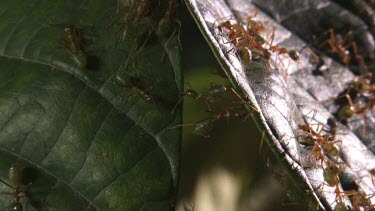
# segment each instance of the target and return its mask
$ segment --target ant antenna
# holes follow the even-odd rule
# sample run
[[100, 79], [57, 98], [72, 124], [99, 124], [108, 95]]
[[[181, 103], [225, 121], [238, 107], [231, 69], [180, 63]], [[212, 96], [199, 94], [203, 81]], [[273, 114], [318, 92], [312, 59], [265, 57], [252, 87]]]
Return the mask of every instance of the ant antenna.
[[[181, 102], [185, 95], [187, 94], [188, 90], [184, 92], [183, 92], [181, 97], [173, 108], [171, 112], [171, 114], [173, 114], [177, 107]], [[189, 82], [185, 82], [185, 84], [186, 84], [190, 87], [191, 91], [193, 89], [190, 83]]]

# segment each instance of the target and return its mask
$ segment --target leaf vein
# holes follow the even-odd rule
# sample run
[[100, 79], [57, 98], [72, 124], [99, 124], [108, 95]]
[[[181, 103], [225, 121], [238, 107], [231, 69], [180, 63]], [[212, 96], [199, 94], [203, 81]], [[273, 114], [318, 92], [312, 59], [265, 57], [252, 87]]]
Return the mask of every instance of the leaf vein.
[[91, 149], [92, 144], [94, 141], [96, 137], [99, 133], [99, 132], [101, 129], [104, 123], [108, 118], [112, 112], [113, 110], [113, 108], [111, 109], [107, 112], [106, 116], [103, 120], [96, 133], [92, 139], [92, 141], [91, 141], [89, 146], [88, 146], [86, 151], [85, 160], [82, 164], [80, 168], [77, 169], [79, 169], [69, 182], [70, 184], [73, 181], [82, 169], [82, 168], [85, 164], [87, 161], [88, 154], [90, 147]]
[[143, 160], [151, 153], [157, 148], [159, 147], [159, 145], [155, 145], [155, 147], [154, 147], [141, 158], [139, 160], [135, 162], [133, 166], [132, 166], [127, 170], [123, 173], [121, 174], [110, 183], [104, 188], [94, 197], [92, 199], [90, 203], [86, 208], [85, 210], [89, 210], [88, 209], [95, 199], [104, 191], [113, 184], [121, 177], [125, 175], [129, 172], [135, 167], [137, 166], [137, 164]]
[[52, 151], [54, 147], [55, 147], [63, 132], [68, 124], [68, 121], [69, 123], [71, 117], [72, 117], [73, 112], [77, 102], [81, 95], [86, 90], [87, 86], [85, 86], [80, 92], [77, 96], [74, 102], [68, 118], [67, 119], [64, 126], [62, 128], [59, 134], [56, 139], [55, 143], [53, 145], [50, 149], [48, 153], [47, 152], [45, 156], [44, 156], [40, 162], [41, 165], [43, 162], [48, 156]]

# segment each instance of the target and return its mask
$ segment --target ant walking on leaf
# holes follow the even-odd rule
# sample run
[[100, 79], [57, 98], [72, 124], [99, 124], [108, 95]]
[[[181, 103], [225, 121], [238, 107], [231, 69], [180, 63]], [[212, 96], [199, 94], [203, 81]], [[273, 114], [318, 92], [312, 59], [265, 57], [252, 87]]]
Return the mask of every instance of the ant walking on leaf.
[[[249, 105], [253, 110], [258, 111], [255, 107], [251, 106], [249, 102], [241, 97], [233, 88], [228, 88], [222, 85], [216, 84], [211, 84], [211, 88], [208, 95], [201, 95], [193, 89], [189, 89], [183, 94], [192, 97], [196, 100], [201, 101], [207, 103], [209, 109], [208, 112], [212, 115], [205, 119], [198, 122], [198, 123], [179, 125], [169, 128], [170, 129], [183, 126], [194, 126], [193, 133], [194, 134], [207, 138], [211, 137], [210, 133], [214, 128], [215, 124], [219, 121], [225, 119], [228, 121], [232, 119], [238, 119], [245, 120], [249, 118], [252, 113], [245, 108], [244, 109], [244, 105]], [[235, 102], [229, 105], [227, 105], [223, 108], [216, 112], [214, 112], [210, 104], [218, 101], [218, 99], [223, 97], [222, 93], [229, 91], [229, 93], [234, 93], [236, 97], [240, 98], [242, 100], [239, 102]], [[179, 104], [184, 96], [182, 96], [178, 103]], [[174, 109], [175, 109], [177, 104]]]
[[86, 68], [87, 64], [87, 56], [84, 52], [83, 47], [82, 33], [77, 28], [72, 25], [71, 25], [67, 27], [66, 27], [64, 31], [65, 31], [67, 38], [64, 43], [65, 47], [71, 52], [73, 61], [74, 61], [79, 68]]
[[13, 165], [9, 170], [9, 180], [10, 180], [12, 184], [16, 185], [16, 187], [15, 187], [2, 179], [0, 179], [0, 182], [8, 188], [12, 190], [12, 192], [1, 192], [2, 194], [9, 195], [12, 197], [12, 201], [8, 208], [9, 210], [16, 211], [22, 211], [23, 207], [21, 203], [21, 199], [22, 197], [26, 197], [25, 190], [30, 184], [31, 186], [31, 182], [29, 180], [27, 185], [24, 185], [26, 181], [24, 177], [23, 168], [17, 165]]
[[158, 26], [156, 30], [156, 33], [159, 37], [165, 50], [164, 49], [163, 54], [161, 60], [162, 61], [163, 61], [165, 54], [167, 48], [169, 43], [176, 33], [177, 33], [177, 41], [180, 46], [178, 47], [182, 48], [181, 45], [179, 38], [181, 26], [180, 20], [179, 22], [175, 16], [176, 16], [176, 11], [178, 7], [178, 3], [176, 3], [176, 0], [169, 0], [168, 7], [163, 18], [159, 21]]
[[193, 133], [194, 134], [201, 136], [205, 138], [209, 138], [211, 137], [210, 133], [214, 128], [216, 123], [219, 121], [224, 119], [228, 121], [235, 118], [238, 119], [245, 120], [249, 118], [250, 116], [250, 112], [246, 111], [245, 111], [243, 107], [235, 106], [229, 106], [224, 108], [218, 112], [214, 113], [213, 114], [212, 116], [206, 119], [202, 120], [197, 123], [193, 124], [188, 124], [175, 126], [175, 127], [184, 126], [194, 126]]
[[[349, 85], [346, 92], [335, 99], [336, 101], [341, 98], [345, 98], [347, 100], [347, 104], [342, 105], [338, 112], [338, 116], [340, 121], [345, 121], [345, 122], [355, 114], [363, 115], [363, 120], [364, 122], [363, 127], [362, 136], [365, 137], [366, 131], [366, 111], [370, 110], [374, 110], [375, 106], [375, 86], [372, 82], [372, 73], [368, 73], [360, 76], [356, 76], [352, 82]], [[353, 103], [354, 99], [358, 99], [356, 103]]]
[[[131, 95], [136, 95], [144, 99], [145, 101], [150, 102], [154, 99], [150, 91], [152, 88], [152, 86], [148, 88], [145, 88], [145, 84], [143, 80], [138, 76], [132, 76], [125, 72], [121, 73], [118, 73], [115, 75], [114, 82], [116, 84], [119, 86], [129, 89], [133, 93], [128, 94], [125, 99], [125, 103]], [[128, 57], [125, 64], [123, 68], [125, 70], [127, 70], [129, 63], [133, 56], [133, 51], [135, 50], [136, 46], [134, 46], [129, 53]]]
[[[337, 56], [341, 63], [342, 62], [347, 68], [351, 62], [352, 58], [351, 54], [354, 54], [354, 56], [361, 68], [362, 68], [367, 71], [367, 67], [366, 66], [363, 58], [358, 52], [358, 48], [356, 42], [350, 40], [354, 39], [353, 38], [353, 34], [351, 30], [343, 37], [341, 37], [335, 34], [334, 30], [331, 28], [329, 29], [323, 33], [323, 37], [328, 35], [328, 39], [327, 39], [322, 43], [320, 44], [318, 48], [323, 48], [327, 46], [328, 49], [327, 52], [332, 55]], [[352, 52], [350, 50], [351, 48]]]
[[176, 104], [172, 110], [172, 114], [184, 97], [187, 96], [192, 98], [198, 101], [205, 103], [207, 107], [207, 109], [210, 113], [212, 111], [212, 107], [211, 104], [215, 102], [217, 98], [217, 96], [222, 94], [227, 91], [227, 88], [225, 86], [213, 83], [211, 83], [211, 87], [209, 91], [209, 94], [205, 95], [203, 95], [199, 94], [196, 90], [193, 89], [189, 83], [186, 84], [190, 87], [190, 88], [185, 91], [180, 99]]

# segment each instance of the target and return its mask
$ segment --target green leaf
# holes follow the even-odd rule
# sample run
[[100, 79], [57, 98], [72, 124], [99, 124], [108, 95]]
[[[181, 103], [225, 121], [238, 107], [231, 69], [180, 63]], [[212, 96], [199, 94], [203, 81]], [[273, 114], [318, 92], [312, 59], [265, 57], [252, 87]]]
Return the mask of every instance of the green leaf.
[[[127, 13], [134, 14], [137, 10], [128, 6], [117, 5], [118, 1], [87, 1], [83, 2], [71, 1], [7, 1], [2, 1], [0, 28], [0, 102], [0, 177], [14, 187], [19, 186], [22, 192], [21, 202], [24, 208], [39, 210], [172, 210], [178, 177], [178, 167], [181, 133], [181, 128], [171, 130], [166, 128], [181, 124], [181, 110], [171, 113], [182, 89], [178, 33], [168, 34], [155, 35], [155, 27], [164, 16], [168, 5], [163, 5], [156, 11], [141, 17], [136, 29], [131, 29], [132, 24], [123, 22]], [[70, 42], [68, 35], [65, 30], [68, 26], [75, 30], [81, 50], [76, 52], [69, 46]], [[11, 195], [5, 194], [0, 197], [0, 209], [7, 209], [15, 198]], [[19, 170], [15, 173], [22, 178], [22, 183], [18, 185], [8, 173], [12, 167]], [[12, 189], [3, 183], [1, 191], [11, 193]], [[165, 50], [168, 56], [162, 58]]]

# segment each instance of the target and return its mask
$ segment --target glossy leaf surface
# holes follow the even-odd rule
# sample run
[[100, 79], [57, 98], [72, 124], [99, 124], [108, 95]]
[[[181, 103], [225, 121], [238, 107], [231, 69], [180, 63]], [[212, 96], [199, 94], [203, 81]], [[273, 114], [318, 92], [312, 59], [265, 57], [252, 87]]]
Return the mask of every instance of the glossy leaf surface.
[[[155, 33], [158, 23], [165, 15], [167, 4], [161, 6], [159, 11], [141, 16], [139, 21], [125, 22], [128, 12], [134, 20], [136, 9], [128, 5], [118, 5], [118, 1], [39, 1], [1, 1], [0, 42], [0, 157], [0, 177], [13, 186], [20, 186], [25, 196], [20, 198], [24, 209], [47, 210], [172, 210], [178, 174], [178, 167], [181, 133], [180, 128], [168, 130], [171, 125], [181, 124], [181, 111], [171, 112], [179, 97], [181, 90], [181, 81], [179, 45], [176, 32], [167, 44], [170, 34]], [[0, 209], [8, 208], [14, 198], [10, 195], [6, 194], [0, 198]], [[22, 179], [22, 184], [15, 184], [13, 176], [7, 176], [12, 166], [20, 169], [16, 172]], [[75, 30], [77, 50], [67, 32], [67, 28]], [[12, 189], [2, 184], [1, 191], [10, 193]]]

